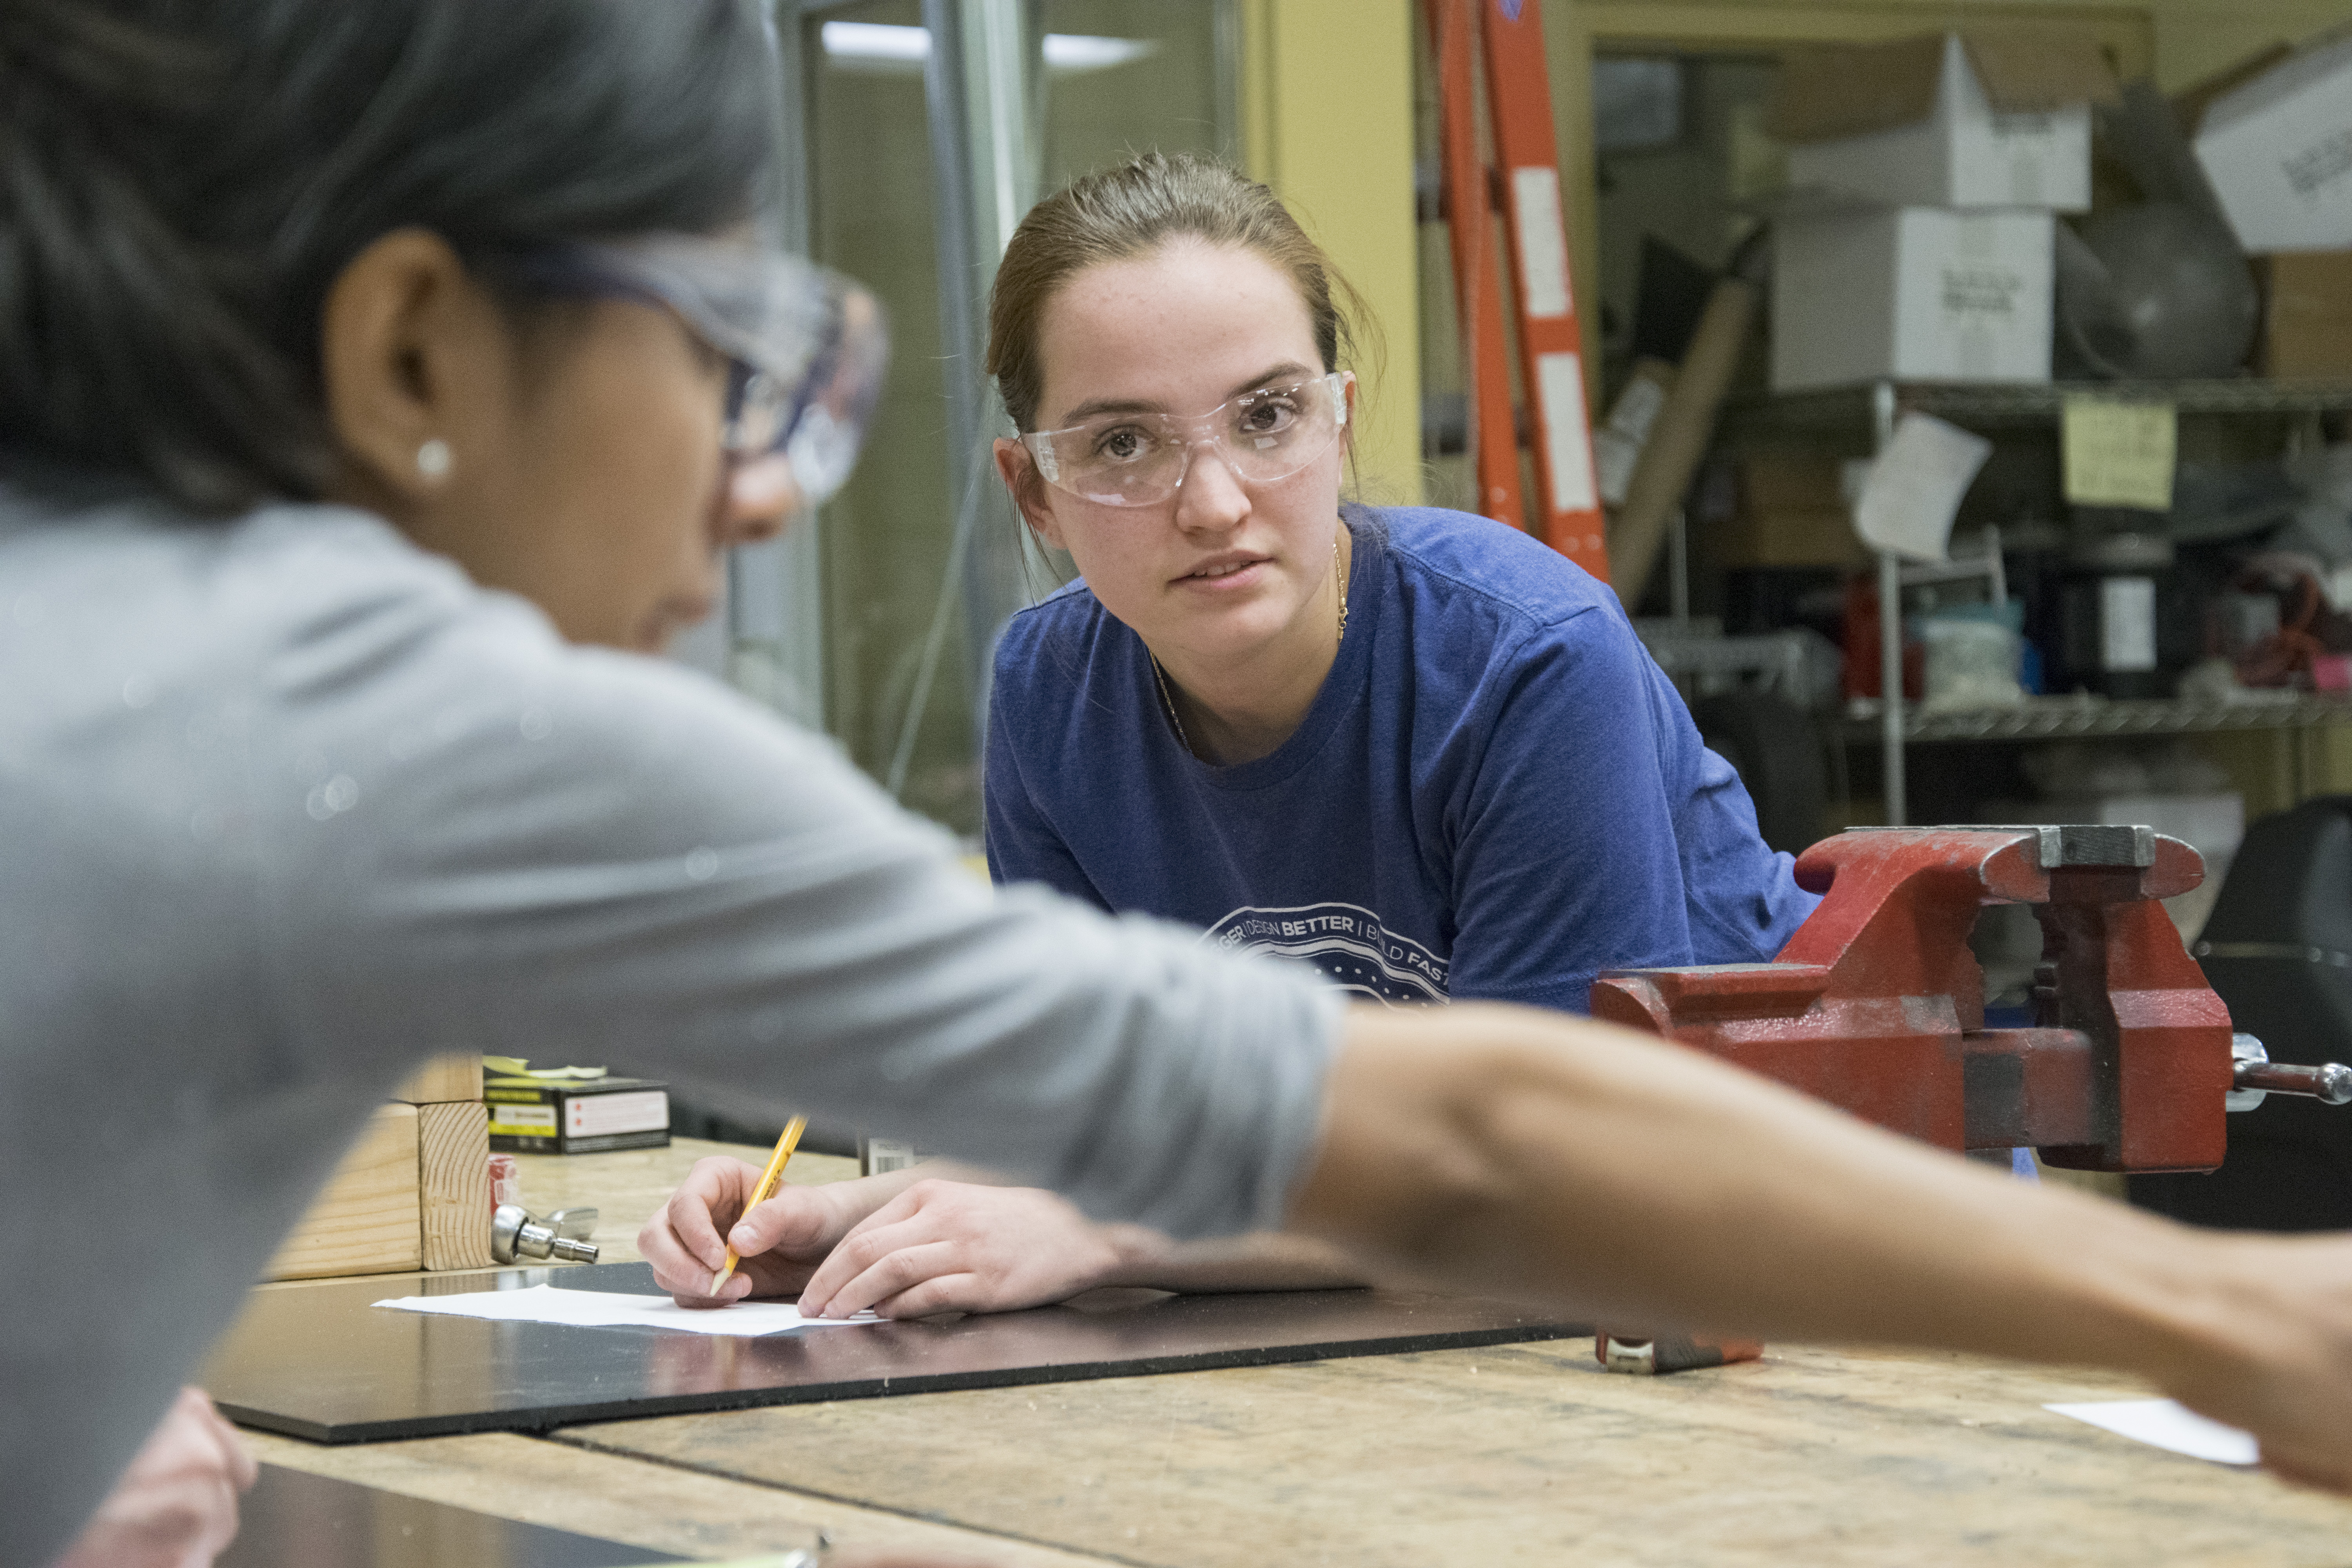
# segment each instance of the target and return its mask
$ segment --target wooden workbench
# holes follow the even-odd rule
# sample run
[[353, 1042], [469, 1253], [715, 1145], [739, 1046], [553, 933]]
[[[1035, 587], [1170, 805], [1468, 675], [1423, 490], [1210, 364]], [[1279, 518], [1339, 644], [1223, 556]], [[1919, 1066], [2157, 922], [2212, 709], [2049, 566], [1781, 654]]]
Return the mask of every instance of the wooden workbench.
[[[1655, 1379], [1608, 1375], [1592, 1364], [1589, 1340], [751, 1410], [580, 1426], [543, 1437], [498, 1434], [334, 1448], [249, 1433], [264, 1460], [495, 1513], [708, 1559], [805, 1544], [821, 1527], [845, 1543], [926, 1547], [1024, 1568], [1111, 1563], [1249, 1568], [1285, 1562], [1393, 1565], [1594, 1563], [1638, 1564], [2339, 1564], [2352, 1559], [2352, 1504], [2293, 1491], [2268, 1477], [2169, 1456], [2042, 1411], [2045, 1401], [2131, 1397], [2146, 1391], [2110, 1374], [2020, 1368], [1963, 1356], [1773, 1347], [1763, 1363]], [[535, 1212], [593, 1202], [606, 1261], [635, 1260], [635, 1231], [692, 1161], [720, 1147], [681, 1141], [670, 1150], [525, 1160], [526, 1199]], [[791, 1178], [807, 1184], [855, 1173], [851, 1161], [801, 1156]]]

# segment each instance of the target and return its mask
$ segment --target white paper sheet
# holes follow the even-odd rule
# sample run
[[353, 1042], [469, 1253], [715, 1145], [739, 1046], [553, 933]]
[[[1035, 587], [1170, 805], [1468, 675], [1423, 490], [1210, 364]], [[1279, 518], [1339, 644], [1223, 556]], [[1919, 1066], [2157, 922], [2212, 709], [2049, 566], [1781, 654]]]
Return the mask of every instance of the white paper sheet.
[[2251, 1434], [2206, 1418], [2168, 1399], [2138, 1400], [2045, 1405], [2043, 1408], [2100, 1427], [2128, 1438], [2191, 1457], [2223, 1464], [2247, 1466], [2258, 1462], [2257, 1442]]
[[1915, 412], [1904, 415], [1889, 444], [1870, 468], [1855, 508], [1855, 529], [1864, 542], [1873, 548], [1924, 561], [1947, 561], [1949, 536], [1958, 505], [1991, 451], [1991, 442], [1929, 416]]
[[373, 1304], [382, 1308], [499, 1321], [542, 1322], [581, 1326], [639, 1326], [730, 1337], [754, 1337], [796, 1330], [866, 1325], [884, 1321], [866, 1311], [847, 1319], [803, 1319], [794, 1302], [753, 1301], [709, 1310], [679, 1308], [670, 1297], [556, 1289], [542, 1284], [519, 1289], [383, 1300]]

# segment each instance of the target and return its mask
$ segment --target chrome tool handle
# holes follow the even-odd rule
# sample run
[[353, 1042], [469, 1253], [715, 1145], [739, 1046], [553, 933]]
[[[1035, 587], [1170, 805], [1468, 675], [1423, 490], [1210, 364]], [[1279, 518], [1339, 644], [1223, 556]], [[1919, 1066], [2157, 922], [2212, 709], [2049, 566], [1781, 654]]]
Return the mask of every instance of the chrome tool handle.
[[2232, 1035], [2233, 1086], [2226, 1098], [2226, 1108], [2232, 1112], [2258, 1108], [2268, 1092], [2312, 1098], [2331, 1105], [2352, 1103], [2352, 1067], [2336, 1063], [2309, 1066], [2273, 1063], [2261, 1041], [2251, 1035]]
[[601, 1249], [584, 1240], [559, 1233], [558, 1227], [537, 1220], [519, 1205], [501, 1205], [493, 1212], [491, 1242], [494, 1259], [500, 1264], [511, 1264], [522, 1258], [543, 1258], [551, 1257], [588, 1263], [596, 1263]]

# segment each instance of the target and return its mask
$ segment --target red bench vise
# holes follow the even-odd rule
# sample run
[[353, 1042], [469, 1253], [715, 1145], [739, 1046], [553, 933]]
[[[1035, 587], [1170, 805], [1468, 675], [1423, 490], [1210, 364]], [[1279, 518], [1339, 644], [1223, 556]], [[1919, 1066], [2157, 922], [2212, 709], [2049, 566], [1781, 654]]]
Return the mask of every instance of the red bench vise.
[[[2034, 1147], [2050, 1166], [2107, 1172], [2203, 1171], [2223, 1161], [2226, 1110], [2251, 1108], [2265, 1090], [2352, 1101], [2352, 1069], [2269, 1065], [2259, 1041], [2232, 1033], [2231, 1020], [2158, 900], [2192, 889], [2203, 879], [2203, 860], [2191, 847], [2141, 826], [1856, 828], [1816, 844], [1797, 859], [1796, 881], [1825, 898], [1771, 963], [1604, 972], [1591, 988], [1591, 1016], [1673, 1039], [1736, 1063], [1891, 1130], [1952, 1150]], [[2044, 933], [2033, 989], [2033, 1027], [1985, 1029], [1982, 973], [1968, 942], [1980, 907], [2002, 901], [2032, 905]], [[1745, 1358], [1757, 1348], [1738, 1342], [1651, 1342], [1603, 1335], [1596, 1348], [1605, 1365], [1659, 1371]]]

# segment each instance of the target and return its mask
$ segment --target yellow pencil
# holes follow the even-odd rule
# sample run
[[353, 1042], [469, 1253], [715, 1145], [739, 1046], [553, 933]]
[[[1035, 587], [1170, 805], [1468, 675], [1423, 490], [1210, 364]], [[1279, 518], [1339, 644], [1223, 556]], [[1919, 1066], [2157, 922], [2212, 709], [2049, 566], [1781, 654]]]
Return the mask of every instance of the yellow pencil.
[[[746, 1213], [772, 1196], [806, 1125], [805, 1117], [794, 1116], [783, 1129], [771, 1159], [745, 1209]], [[731, 1276], [739, 1262], [737, 1251], [730, 1246], [727, 1250], [724, 1264], [716, 1275], [709, 1294], [715, 1297]]]

